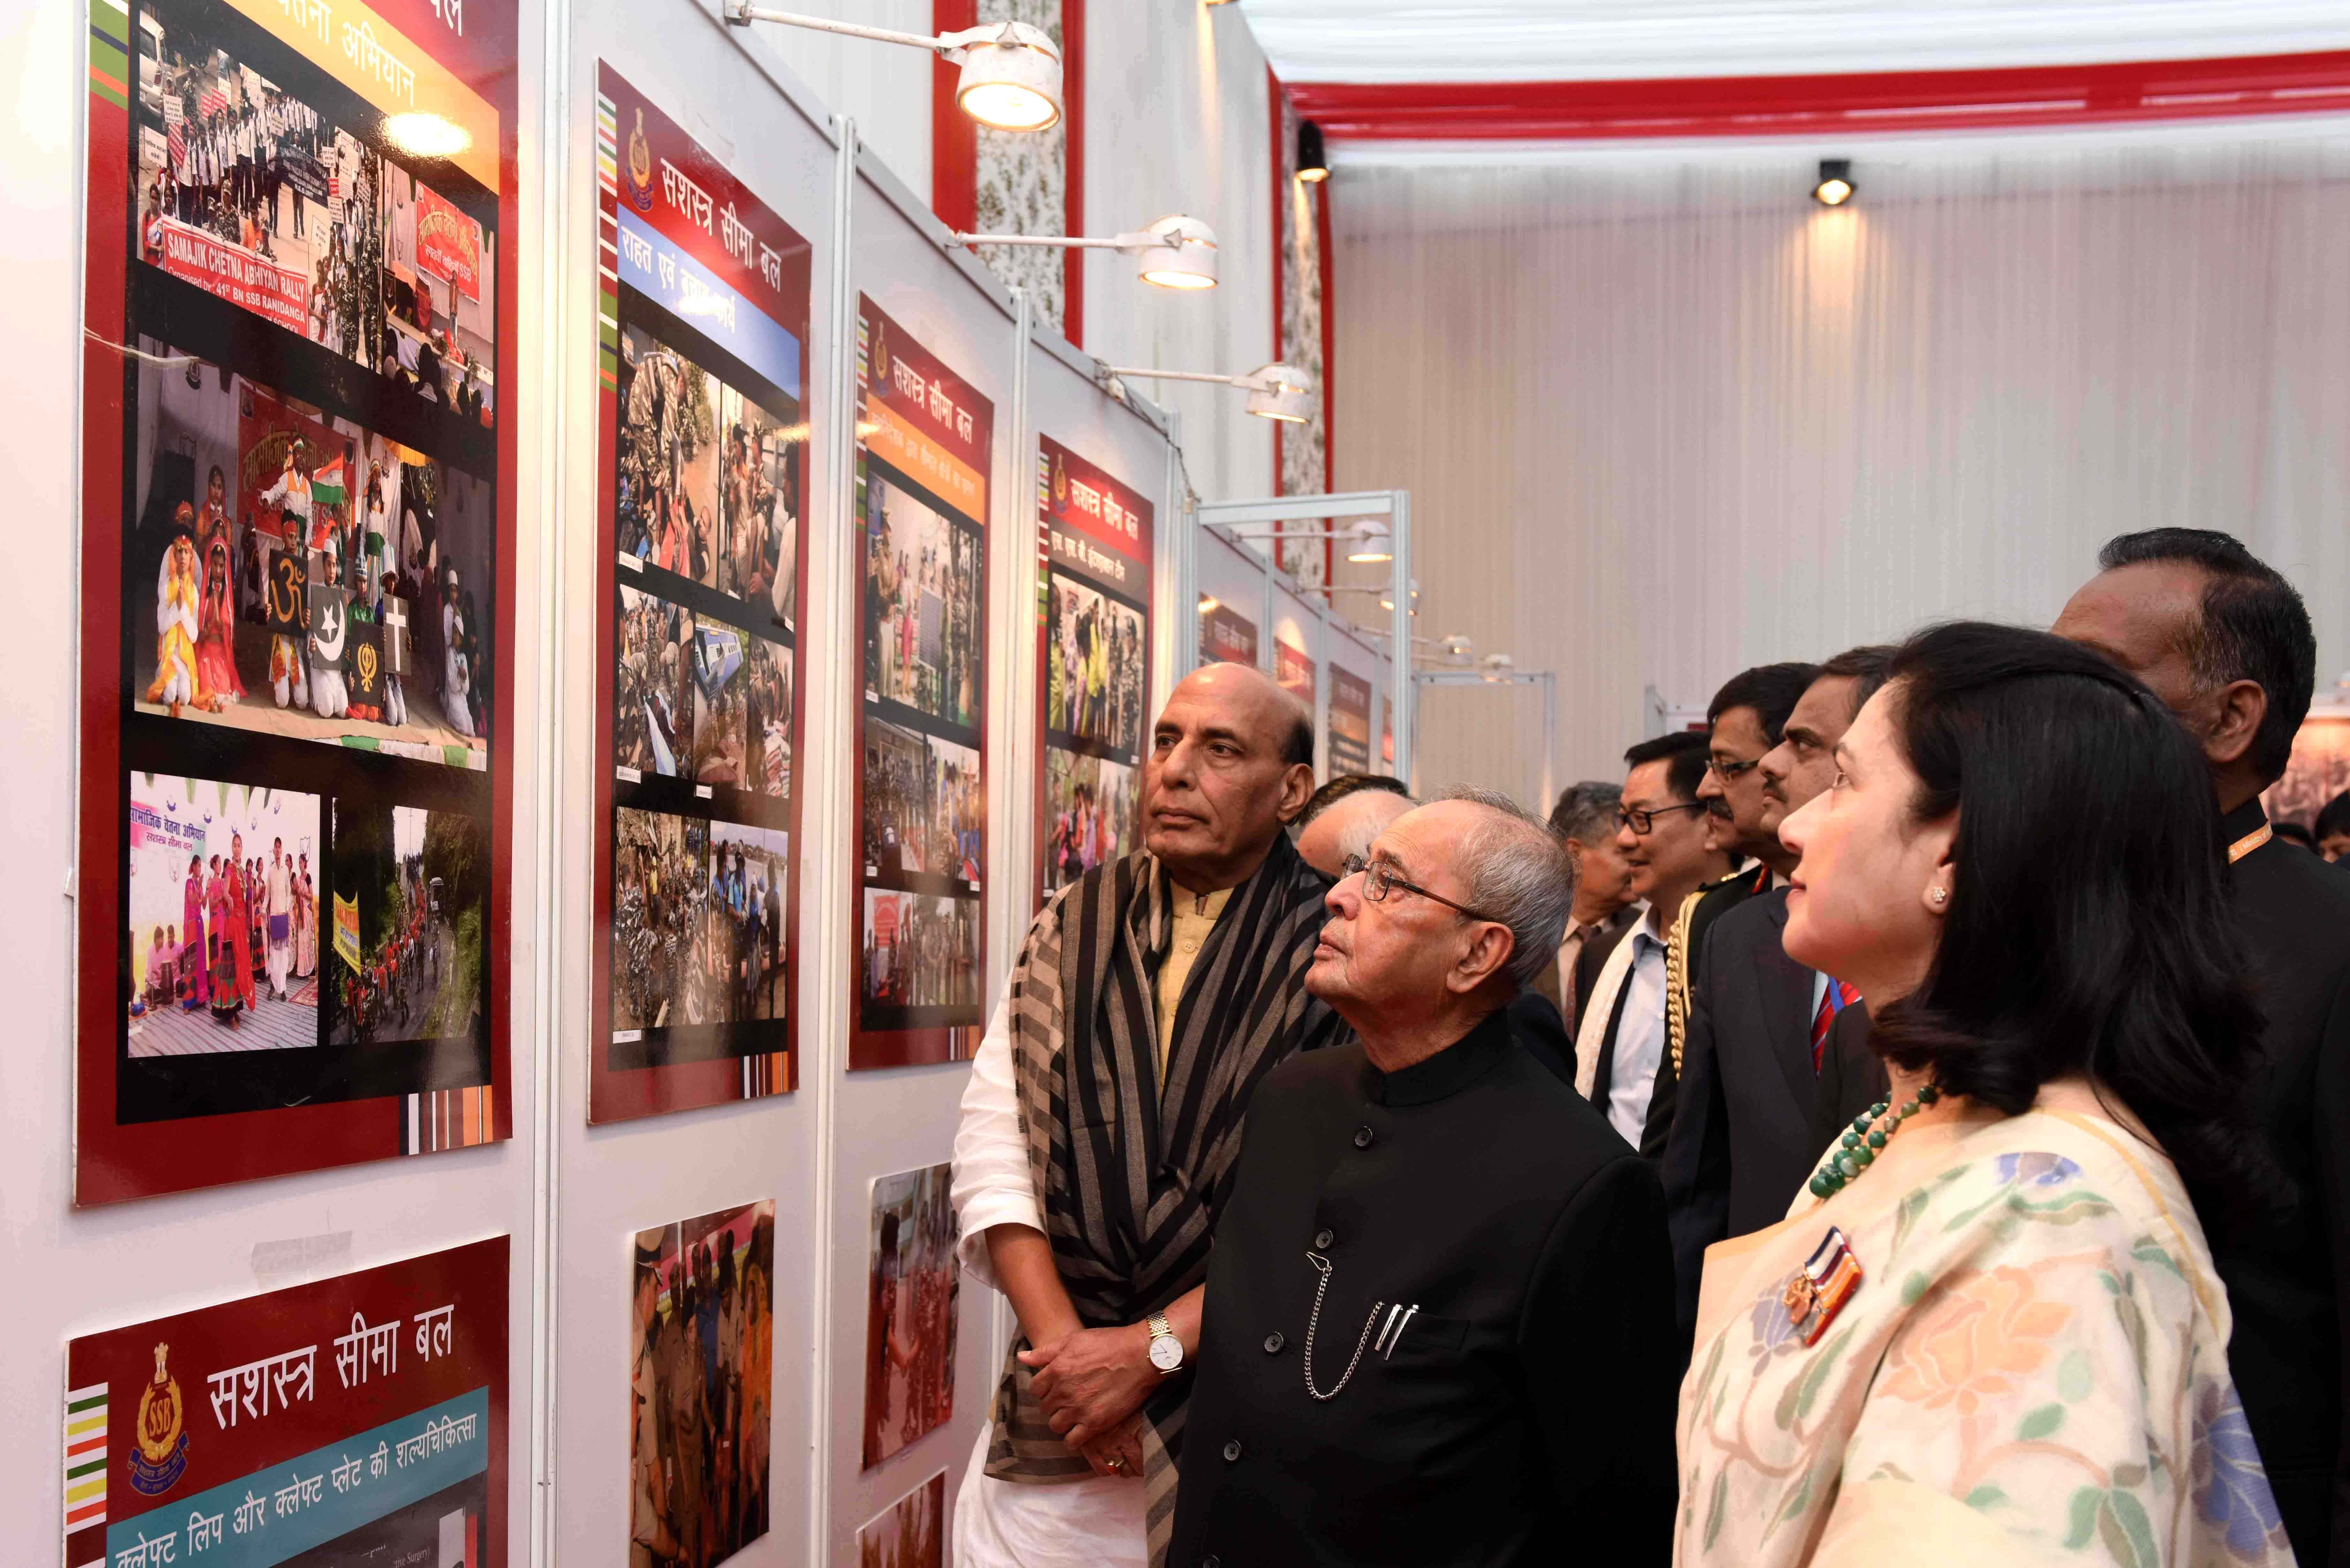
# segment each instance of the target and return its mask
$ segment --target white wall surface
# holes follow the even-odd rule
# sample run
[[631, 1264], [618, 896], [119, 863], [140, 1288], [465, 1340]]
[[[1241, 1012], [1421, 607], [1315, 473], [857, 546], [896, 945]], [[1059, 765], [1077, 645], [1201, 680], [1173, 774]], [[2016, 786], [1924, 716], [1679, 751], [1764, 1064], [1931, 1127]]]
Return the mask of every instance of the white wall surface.
[[[2114, 534], [2168, 524], [2230, 530], [2298, 584], [2317, 623], [2321, 689], [2350, 665], [2350, 301], [2339, 284], [2350, 241], [2350, 138], [2327, 126], [2213, 128], [2140, 138], [1941, 139], [1887, 145], [1856, 165], [1857, 202], [1832, 213], [1805, 199], [1819, 149], [1690, 149], [1575, 157], [1514, 169], [1341, 167], [1333, 181], [1339, 489], [1403, 486], [1413, 493], [1422, 633], [1463, 632], [1525, 669], [1560, 672], [1558, 780], [1620, 776], [1622, 748], [1642, 735], [1642, 688], [1698, 707], [1739, 668], [1898, 637], [1937, 618], [1981, 617], [2046, 625]], [[1520, 788], [1541, 731], [1536, 696], [1424, 691], [1422, 772]]]

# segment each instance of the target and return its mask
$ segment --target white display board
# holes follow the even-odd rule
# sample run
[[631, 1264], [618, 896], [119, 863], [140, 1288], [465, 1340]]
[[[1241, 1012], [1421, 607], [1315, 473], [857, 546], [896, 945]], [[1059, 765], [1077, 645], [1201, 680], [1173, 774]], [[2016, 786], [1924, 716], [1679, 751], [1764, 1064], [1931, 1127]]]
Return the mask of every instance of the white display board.
[[[546, 315], [559, 324], [547, 385], [562, 393], [550, 437], [559, 456], [559, 568], [544, 579], [565, 628], [559, 725], [556, 1014], [562, 1022], [552, 1196], [555, 1299], [543, 1398], [553, 1443], [549, 1563], [625, 1563], [630, 1530], [630, 1375], [637, 1346], [629, 1285], [636, 1231], [764, 1199], [775, 1201], [769, 1530], [732, 1560], [750, 1567], [807, 1561], [816, 1491], [807, 1433], [818, 1428], [816, 1340], [826, 1254], [820, 1163], [827, 1087], [838, 1072], [837, 1030], [825, 1027], [822, 1003], [837, 996], [837, 968], [821, 971], [824, 934], [839, 903], [847, 835], [837, 820], [842, 766], [815, 765], [806, 742], [793, 771], [802, 799], [798, 898], [802, 950], [796, 1092], [592, 1127], [588, 1126], [589, 1021], [595, 949], [608, 939], [593, 919], [595, 851], [606, 826], [592, 808], [590, 784], [611, 758], [596, 754], [595, 703], [611, 675], [594, 657], [598, 622], [611, 613], [595, 570], [606, 550], [598, 504], [607, 483], [598, 441], [599, 261], [598, 211], [598, 77], [599, 61], [619, 72], [811, 244], [807, 402], [811, 445], [800, 470], [811, 595], [797, 621], [807, 656], [799, 693], [807, 742], [827, 732], [845, 698], [844, 639], [822, 633], [831, 603], [814, 588], [842, 570], [837, 499], [817, 447], [841, 429], [830, 376], [835, 335], [827, 303], [836, 255], [832, 199], [839, 161], [827, 115], [747, 36], [696, 5], [665, 0], [659, 26], [635, 0], [582, 0], [571, 7], [563, 175], [556, 213], [557, 295]], [[629, 127], [614, 128], [625, 159]]]

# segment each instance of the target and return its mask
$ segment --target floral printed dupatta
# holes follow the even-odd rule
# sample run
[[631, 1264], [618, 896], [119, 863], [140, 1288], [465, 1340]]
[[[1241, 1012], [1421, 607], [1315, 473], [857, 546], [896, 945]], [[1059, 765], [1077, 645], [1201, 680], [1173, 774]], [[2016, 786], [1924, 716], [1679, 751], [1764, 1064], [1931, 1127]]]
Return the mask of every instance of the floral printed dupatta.
[[[1802, 1193], [1781, 1225], [1708, 1250], [1693, 1365], [1681, 1391], [1675, 1563], [1768, 1568], [1811, 1563], [1889, 1568], [1904, 1564], [2289, 1565], [2293, 1559], [2225, 1362], [2229, 1312], [2199, 1227], [2173, 1167], [2110, 1118], [2084, 1083], [2049, 1085], [2031, 1113], [1907, 1127], [1858, 1179], [1825, 1201]], [[1788, 1306], [1790, 1276], [1821, 1257], [1831, 1226], [1840, 1231], [1862, 1278], [1809, 1345]]]

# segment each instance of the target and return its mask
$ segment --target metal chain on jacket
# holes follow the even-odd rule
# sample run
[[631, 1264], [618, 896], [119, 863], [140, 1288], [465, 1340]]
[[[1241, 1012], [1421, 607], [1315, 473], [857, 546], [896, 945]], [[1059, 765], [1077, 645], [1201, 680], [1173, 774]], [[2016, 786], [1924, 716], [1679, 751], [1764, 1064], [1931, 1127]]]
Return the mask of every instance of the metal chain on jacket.
[[1319, 1316], [1332, 1270], [1329, 1261], [1318, 1253], [1309, 1251], [1307, 1256], [1321, 1276], [1309, 1321], [1303, 1358], [1305, 1383], [1310, 1397], [1318, 1401], [1327, 1401], [1337, 1397], [1354, 1374], [1381, 1308], [1387, 1304], [1382, 1301], [1374, 1303], [1345, 1373], [1335, 1386], [1326, 1393], [1315, 1387], [1313, 1376], [1313, 1355]]

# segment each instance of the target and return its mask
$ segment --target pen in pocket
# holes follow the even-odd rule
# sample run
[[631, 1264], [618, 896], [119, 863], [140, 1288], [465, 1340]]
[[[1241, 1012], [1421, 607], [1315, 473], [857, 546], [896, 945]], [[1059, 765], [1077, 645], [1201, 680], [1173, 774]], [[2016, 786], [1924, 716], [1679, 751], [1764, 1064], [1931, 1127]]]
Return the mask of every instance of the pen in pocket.
[[1383, 1359], [1391, 1358], [1394, 1350], [1399, 1343], [1412, 1317], [1420, 1310], [1419, 1303], [1410, 1303], [1408, 1307], [1400, 1303], [1391, 1308], [1375, 1347], [1381, 1352]]

